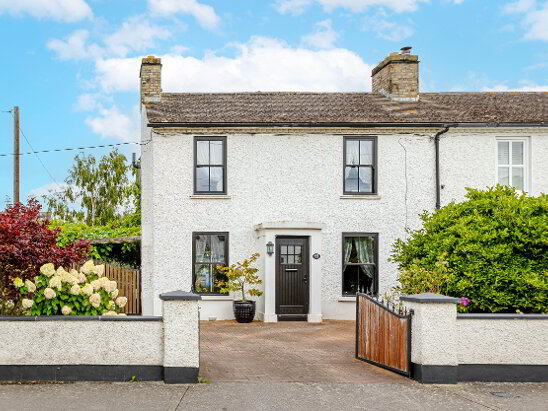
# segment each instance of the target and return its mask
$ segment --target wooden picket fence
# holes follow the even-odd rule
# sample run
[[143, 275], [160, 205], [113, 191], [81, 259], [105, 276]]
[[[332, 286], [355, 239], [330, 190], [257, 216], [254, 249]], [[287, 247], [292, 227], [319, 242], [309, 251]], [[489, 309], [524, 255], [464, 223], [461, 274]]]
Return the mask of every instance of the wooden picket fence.
[[[130, 269], [100, 261], [94, 260], [95, 265], [101, 264], [105, 264], [105, 276], [111, 280], [116, 281], [119, 292], [119, 296], [125, 296], [128, 300], [127, 305], [120, 311], [130, 315], [141, 315], [141, 270], [137, 269]], [[78, 270], [79, 266], [74, 267]]]

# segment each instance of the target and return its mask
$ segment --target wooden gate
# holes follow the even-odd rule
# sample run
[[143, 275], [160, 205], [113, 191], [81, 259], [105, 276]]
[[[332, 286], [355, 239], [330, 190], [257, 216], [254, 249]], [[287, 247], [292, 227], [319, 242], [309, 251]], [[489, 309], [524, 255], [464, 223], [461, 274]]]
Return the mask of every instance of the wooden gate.
[[404, 375], [410, 377], [411, 367], [411, 321], [412, 313], [402, 307], [392, 307], [378, 298], [366, 294], [358, 293], [356, 297], [356, 358], [361, 360]]

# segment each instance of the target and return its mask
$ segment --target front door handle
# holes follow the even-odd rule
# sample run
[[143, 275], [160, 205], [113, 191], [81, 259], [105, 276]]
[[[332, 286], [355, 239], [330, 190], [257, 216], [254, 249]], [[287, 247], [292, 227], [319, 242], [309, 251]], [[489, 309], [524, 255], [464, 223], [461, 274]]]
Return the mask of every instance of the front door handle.
[[299, 270], [297, 269], [285, 269], [286, 272], [291, 271], [291, 272], [295, 272]]

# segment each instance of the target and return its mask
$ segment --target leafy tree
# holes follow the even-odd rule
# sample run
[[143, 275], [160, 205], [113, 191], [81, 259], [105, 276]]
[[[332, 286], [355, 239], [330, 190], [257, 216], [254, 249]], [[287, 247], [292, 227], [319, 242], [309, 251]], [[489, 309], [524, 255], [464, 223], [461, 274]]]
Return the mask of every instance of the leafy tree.
[[89, 250], [89, 242], [83, 241], [67, 244], [62, 248], [57, 245], [56, 241], [60, 229], [48, 229], [48, 221], [40, 220], [40, 204], [34, 200], [30, 200], [27, 205], [19, 203], [7, 207], [4, 211], [0, 212], [0, 302], [15, 299], [19, 294], [13, 283], [14, 279], [18, 277], [24, 281], [33, 279], [37, 275], [39, 267], [47, 263], [68, 267], [74, 263], [82, 263], [87, 257]]
[[400, 292], [411, 294], [426, 292], [437, 292], [456, 297], [465, 297], [471, 299], [465, 310], [484, 312], [531, 312], [548, 313], [548, 195], [542, 194], [538, 197], [519, 195], [510, 187], [499, 186], [485, 190], [468, 189], [467, 201], [459, 203], [453, 202], [432, 213], [425, 212], [421, 217], [423, 228], [412, 232], [408, 240], [397, 240], [393, 249], [392, 260], [400, 264]]
[[[105, 225], [127, 214], [127, 210], [134, 208], [139, 212], [138, 219], [140, 219], [140, 185], [136, 170], [132, 170], [133, 179], [131, 182], [129, 177], [131, 166], [124, 155], [115, 150], [97, 160], [93, 155], [78, 154], [74, 159], [74, 164], [69, 171], [66, 181], [68, 187], [59, 193], [50, 195], [45, 198], [49, 210], [54, 217], [66, 221], [84, 221], [89, 225]], [[81, 210], [73, 211], [69, 205], [74, 203], [80, 204]]]

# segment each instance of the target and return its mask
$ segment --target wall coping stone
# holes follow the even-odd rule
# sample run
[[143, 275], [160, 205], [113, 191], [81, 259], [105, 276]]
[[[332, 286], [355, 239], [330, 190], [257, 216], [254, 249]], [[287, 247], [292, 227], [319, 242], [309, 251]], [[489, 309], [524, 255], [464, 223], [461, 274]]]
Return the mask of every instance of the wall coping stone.
[[55, 316], [0, 316], [0, 321], [131, 321], [163, 321], [163, 317], [159, 316], [75, 316], [71, 316], [57, 315]]
[[400, 300], [405, 301], [419, 303], [435, 303], [444, 304], [450, 303], [459, 304], [459, 299], [457, 298], [445, 296], [439, 294], [431, 293], [420, 293], [422, 294], [410, 295], [405, 295], [400, 297]]
[[171, 301], [176, 300], [183, 301], [188, 300], [186, 301], [195, 300], [201, 300], [201, 296], [197, 294], [180, 290], [164, 293], [159, 295], [160, 299], [166, 301]]
[[548, 314], [524, 314], [488, 313], [467, 313], [465, 314], [457, 314], [457, 320], [461, 320], [465, 319], [470, 320], [527, 320], [548, 320]]

